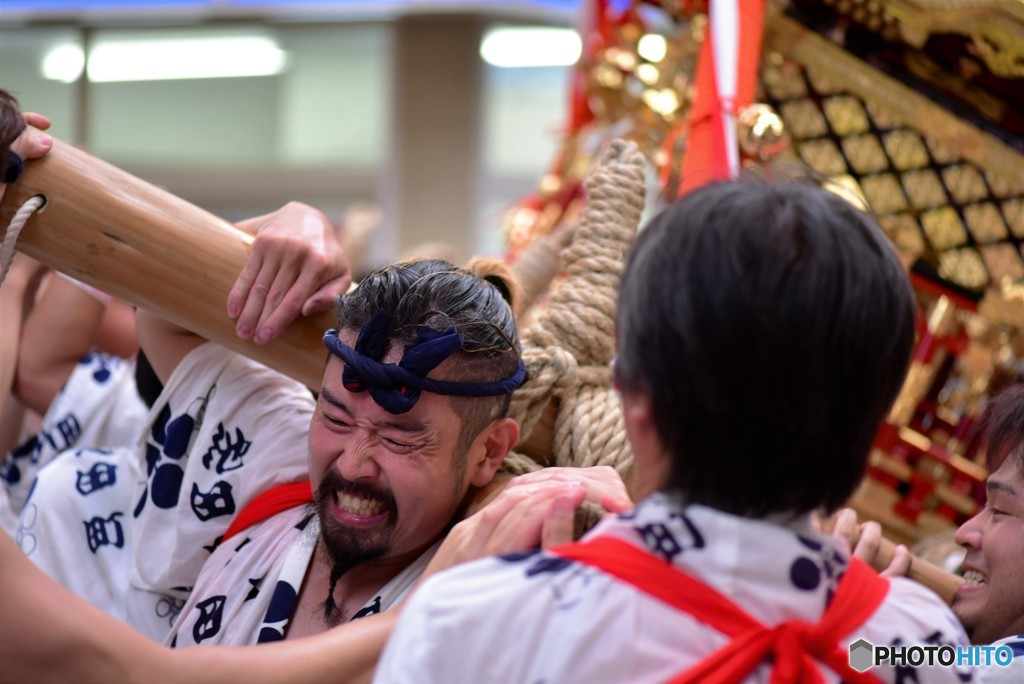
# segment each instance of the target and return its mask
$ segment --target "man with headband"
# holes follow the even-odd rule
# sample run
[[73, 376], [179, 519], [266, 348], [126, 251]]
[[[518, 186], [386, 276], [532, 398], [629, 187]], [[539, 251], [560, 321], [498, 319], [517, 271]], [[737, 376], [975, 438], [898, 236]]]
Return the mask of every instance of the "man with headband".
[[[313, 634], [340, 622], [389, 608], [407, 592], [429, 560], [430, 552], [459, 513], [469, 488], [486, 486], [518, 438], [518, 426], [506, 416], [511, 393], [524, 379], [516, 329], [510, 308], [498, 288], [474, 274], [442, 262], [426, 261], [391, 266], [372, 274], [337, 304], [339, 327], [323, 336], [329, 354], [323, 383], [309, 428], [309, 473], [316, 506], [293, 508], [223, 542], [205, 565], [170, 638], [177, 645], [204, 643], [248, 643]], [[212, 610], [220, 615], [221, 635], [209, 618]], [[260, 596], [248, 597], [257, 582]]]
[[[461, 513], [471, 491], [487, 485], [518, 438], [518, 426], [506, 416], [511, 393], [524, 380], [517, 333], [503, 278], [427, 261], [390, 266], [374, 273], [337, 302], [338, 329], [326, 333], [327, 361], [318, 399], [296, 382], [141, 311], [137, 323], [140, 341], [165, 386], [130, 462], [98, 451], [76, 455], [40, 477], [23, 515], [18, 535], [24, 549], [42, 569], [82, 596], [149, 635], [175, 645], [260, 643], [319, 632], [334, 624], [387, 609], [404, 597], [428, 562], [433, 548]], [[265, 327], [284, 328], [267, 306], [232, 305], [240, 333], [258, 338]], [[318, 285], [311, 281], [302, 286], [295, 314]], [[271, 302], [276, 285], [258, 288], [247, 285]]]

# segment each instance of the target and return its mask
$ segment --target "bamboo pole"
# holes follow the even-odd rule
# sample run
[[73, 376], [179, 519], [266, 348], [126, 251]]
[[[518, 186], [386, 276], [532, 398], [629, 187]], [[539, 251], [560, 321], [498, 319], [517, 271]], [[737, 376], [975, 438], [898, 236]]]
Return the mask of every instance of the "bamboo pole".
[[[318, 391], [321, 386], [325, 353], [321, 341], [323, 331], [336, 323], [331, 313], [296, 320], [279, 338], [264, 346], [238, 338], [226, 310], [226, 298], [249, 253], [253, 237], [216, 216], [57, 139], [47, 157], [26, 163], [26, 170], [15, 184], [9, 185], [0, 204], [0, 226], [6, 228], [15, 212], [30, 196], [43, 195], [47, 205], [29, 219], [17, 243], [18, 250], [53, 268], [136, 306], [149, 310], [203, 337], [263, 363]], [[526, 440], [526, 450], [540, 459], [550, 459], [553, 429], [552, 415]]]
[[31, 196], [43, 195], [47, 205], [28, 220], [17, 243], [17, 249], [51, 267], [139, 307], [145, 308], [210, 340], [245, 355], [298, 380], [317, 391], [321, 386], [325, 354], [321, 341], [323, 331], [335, 324], [332, 313], [297, 319], [279, 338], [264, 346], [238, 338], [226, 310], [227, 297], [248, 256], [253, 238], [233, 225], [177, 197], [56, 139], [53, 148], [45, 158], [28, 162], [18, 182], [7, 187], [0, 208], [0, 226], [6, 228], [17, 209]]

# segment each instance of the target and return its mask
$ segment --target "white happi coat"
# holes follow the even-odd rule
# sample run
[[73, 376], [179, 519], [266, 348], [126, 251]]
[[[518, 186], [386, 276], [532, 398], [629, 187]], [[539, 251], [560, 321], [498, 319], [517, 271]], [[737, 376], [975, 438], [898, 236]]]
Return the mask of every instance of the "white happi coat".
[[[200, 644], [241, 646], [280, 640], [284, 637], [319, 536], [318, 520], [311, 506], [297, 506], [242, 531], [219, 546], [205, 566], [173, 629], [165, 640], [170, 646], [180, 647]], [[418, 579], [440, 543], [429, 549], [378, 591], [351, 619], [356, 619], [386, 610], [402, 600]]]
[[142, 427], [147, 409], [137, 390], [135, 379], [135, 361], [100, 353], [94, 353], [85, 357], [76, 365], [64, 386], [54, 399], [42, 420], [39, 430], [6, 456], [0, 465], [0, 524], [13, 537], [16, 533], [17, 521], [35, 478], [40, 469], [64, 451], [81, 448], [109, 448], [133, 445]]
[[131, 448], [108, 450], [78, 450], [57, 459], [41, 471], [21, 516], [17, 537], [24, 552], [45, 572], [87, 600], [156, 639], [164, 639], [202, 569], [231, 521], [254, 497], [275, 485], [307, 479], [307, 433], [315, 402], [307, 388], [251, 360], [208, 342], [194, 349], [179, 363], [143, 424]]
[[991, 664], [979, 667], [977, 681], [981, 684], [1019, 684], [1024, 681], [1024, 634], [1020, 634], [998, 640], [991, 645], [995, 647], [1006, 646], [1012, 653], [1012, 659], [1007, 666], [1001, 666], [997, 664]]
[[[622, 683], [665, 682], [726, 645], [730, 639], [690, 616], [596, 569], [542, 551], [481, 560], [451, 569], [428, 580], [407, 604], [378, 666], [374, 682], [499, 682], [560, 683], [581, 682]], [[813, 532], [806, 517], [785, 524], [741, 518], [698, 505], [684, 506], [665, 494], [655, 494], [642, 501], [634, 511], [602, 522], [586, 537], [612, 536], [652, 552], [733, 600], [755, 619], [769, 626], [793, 619], [818, 623], [846, 566], [848, 556], [835, 539]], [[884, 601], [868, 620], [844, 640], [843, 649], [861, 637], [876, 645], [906, 644], [967, 645], [967, 637], [947, 606], [931, 591], [905, 578], [894, 578]], [[882, 668], [869, 670], [886, 682], [970, 682], [973, 674], [962, 668]], [[767, 662], [755, 668], [747, 682], [768, 682], [771, 666]], [[823, 666], [825, 681], [837, 681], [836, 675]]]

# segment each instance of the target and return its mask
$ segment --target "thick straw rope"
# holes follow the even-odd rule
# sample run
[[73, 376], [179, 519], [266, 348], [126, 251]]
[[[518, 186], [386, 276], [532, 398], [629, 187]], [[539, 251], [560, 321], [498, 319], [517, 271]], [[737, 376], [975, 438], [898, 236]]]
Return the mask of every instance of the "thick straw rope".
[[522, 326], [530, 309], [545, 291], [550, 288], [552, 282], [562, 269], [561, 251], [571, 242], [575, 229], [572, 223], [559, 228], [555, 231], [530, 242], [511, 266], [511, 270], [522, 291], [517, 304], [517, 318]]
[[13, 216], [9, 225], [5, 231], [2, 243], [0, 243], [0, 286], [2, 286], [13, 260], [17, 240], [29, 217], [45, 205], [46, 199], [40, 195], [35, 195], [27, 199]]
[[580, 467], [602, 465], [613, 466], [628, 484], [631, 480], [633, 460], [626, 438], [618, 398], [612, 387], [610, 363], [614, 354], [614, 316], [616, 295], [623, 267], [623, 257], [636, 232], [644, 205], [644, 160], [634, 142], [614, 141], [605, 153], [600, 166], [586, 179], [587, 201], [574, 242], [564, 254], [568, 278], [549, 297], [548, 308], [523, 335], [524, 360], [528, 370], [528, 381], [513, 395], [510, 415], [519, 422], [523, 436], [529, 436], [549, 401], [555, 399], [558, 405], [553, 448], [555, 465]]

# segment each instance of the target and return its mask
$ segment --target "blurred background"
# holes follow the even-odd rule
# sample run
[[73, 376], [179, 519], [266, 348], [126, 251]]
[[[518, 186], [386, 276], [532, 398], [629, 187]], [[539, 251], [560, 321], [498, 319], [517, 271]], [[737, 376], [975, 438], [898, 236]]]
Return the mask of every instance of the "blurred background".
[[339, 223], [351, 207], [367, 208], [374, 223], [367, 261], [381, 263], [427, 240], [448, 243], [460, 256], [503, 253], [502, 224], [505, 212], [533, 189], [556, 151], [568, 104], [569, 69], [581, 51], [576, 27], [581, 0], [444, 1], [426, 0], [98, 0], [0, 0], [0, 86], [16, 94], [24, 109], [50, 115], [54, 135], [230, 221], [270, 211], [290, 200], [308, 201]]

